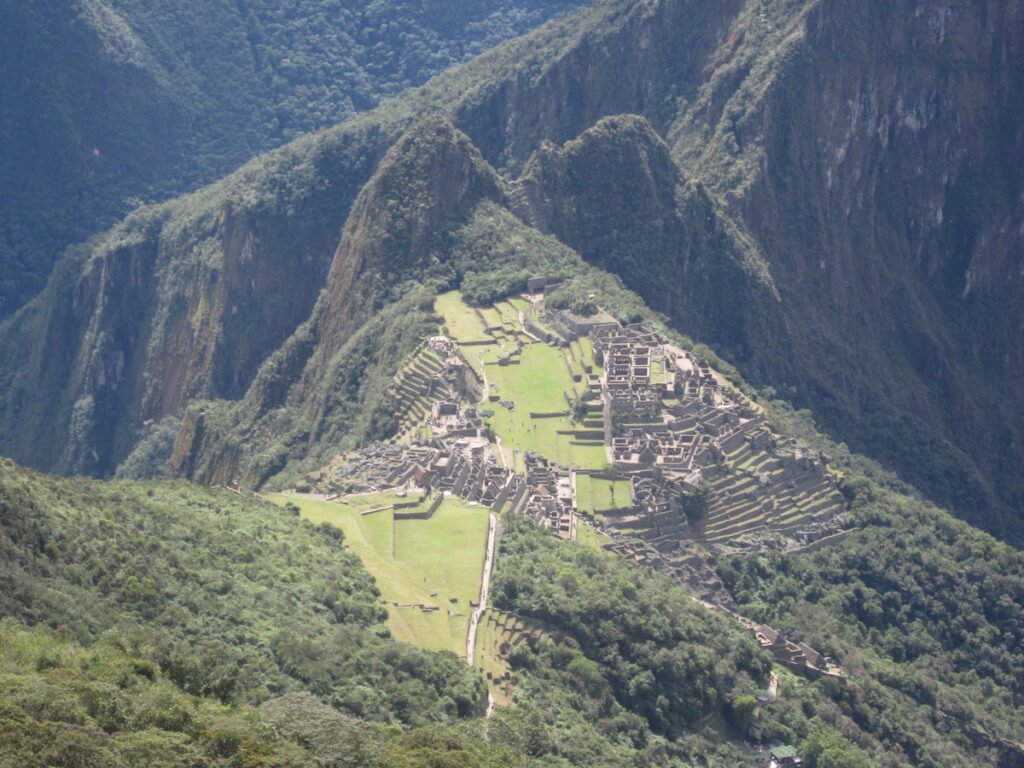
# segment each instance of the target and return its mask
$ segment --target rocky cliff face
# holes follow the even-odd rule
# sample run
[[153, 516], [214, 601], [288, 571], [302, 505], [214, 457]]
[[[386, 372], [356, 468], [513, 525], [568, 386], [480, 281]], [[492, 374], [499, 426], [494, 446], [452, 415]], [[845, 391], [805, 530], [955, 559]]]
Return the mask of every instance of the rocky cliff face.
[[291, 458], [304, 455], [314, 443], [343, 439], [338, 430], [359, 428], [369, 436], [386, 432], [393, 414], [387, 414], [384, 387], [401, 361], [436, 325], [429, 320], [433, 295], [416, 289], [420, 285], [446, 286], [457, 277], [449, 256], [454, 233], [482, 201], [503, 202], [505, 185], [468, 139], [446, 119], [434, 115], [409, 128], [390, 149], [353, 204], [322, 292], [308, 319], [266, 363], [239, 404], [211, 404], [189, 411], [172, 454], [171, 471], [204, 482], [240, 481], [257, 485]]
[[10, 314], [44, 287], [47, 274], [64, 247], [105, 229], [141, 202], [164, 200], [227, 173], [252, 156], [304, 133], [337, 123], [497, 43], [580, 6], [579, 0], [470, 0], [461, 3], [356, 0], [340, 3], [312, 0], [239, 2], [211, 0], [70, 0], [64, 3], [4, 2], [0, 10], [0, 318]]
[[[246, 396], [243, 407], [267, 414], [288, 400], [325, 338], [334, 357], [370, 343], [359, 336], [406, 278], [444, 281], [453, 269], [428, 227], [458, 220], [474, 200], [498, 200], [500, 184], [462, 152], [463, 164], [424, 160], [417, 173], [431, 202], [417, 215], [397, 217], [370, 199], [348, 211], [382, 155], [406, 128], [433, 112], [445, 113], [491, 163], [513, 177], [510, 203], [526, 222], [558, 237], [594, 264], [614, 272], [684, 331], [715, 345], [750, 378], [813, 410], [826, 428], [858, 449], [881, 458], [933, 496], [993, 530], [1019, 531], [1024, 455], [1021, 251], [1022, 83], [1022, 2], [997, 0], [968, 7], [938, 0], [879, 5], [840, 0], [722, 3], [617, 0], [496, 49], [373, 114], [272, 155], [200, 195], [148, 213], [64, 264], [46, 296], [9, 324], [0, 423], [4, 449], [34, 466], [109, 472], [132, 443], [142, 420], [178, 412], [194, 398]], [[58, 414], [57, 422], [37, 435], [30, 430], [41, 414]], [[108, 411], [96, 410], [115, 380], [120, 393]], [[41, 375], [46, 386], [34, 388], [24, 370]], [[346, 217], [346, 237], [327, 271]], [[108, 436], [104, 442], [89, 436], [90, 424]], [[318, 430], [302, 428], [303, 440], [317, 439]], [[58, 384], [71, 378], [70, 396]]]
[[202, 195], [156, 209], [144, 209], [103, 238], [74, 252], [59, 265], [42, 296], [5, 324], [5, 344], [0, 349], [4, 386], [0, 415], [6, 451], [38, 466], [62, 472], [110, 473], [129, 452], [143, 423], [177, 413], [191, 399], [215, 397], [239, 398], [245, 392], [260, 364], [306, 319], [324, 283], [344, 216], [330, 183], [309, 191], [288, 203], [300, 205], [304, 215], [292, 216], [277, 199]]
[[698, 338], [714, 336], [719, 343], [742, 350], [765, 322], [778, 321], [778, 292], [763, 254], [700, 182], [687, 178], [672, 156], [669, 148], [645, 118], [633, 114], [606, 118], [561, 148], [546, 142], [531, 158], [515, 187], [516, 210], [526, 221], [558, 237], [593, 264], [620, 276], [627, 286], [642, 293], [649, 304], [674, 317], [679, 327]]
[[751, 77], [707, 88], [703, 107], [722, 103], [720, 119], [700, 134], [710, 138], [703, 148], [682, 132], [673, 135], [677, 157], [723, 198], [763, 250], [779, 289], [790, 334], [785, 343], [763, 336], [737, 357], [747, 371], [813, 407], [826, 426], [856, 447], [881, 457], [930, 493], [988, 525], [1009, 525], [1023, 501], [1024, 455], [1021, 316], [1022, 186], [1024, 83], [1012, 74], [1024, 66], [1024, 5], [1018, 2], [861, 4], [837, 0], [812, 4], [796, 21], [770, 76], [754, 67]]
[[[1005, 530], [1018, 527], [1016, 512], [1024, 502], [1021, 361], [1022, 148], [1021, 87], [1022, 5], [1001, 1], [968, 8], [940, 2], [875, 6], [838, 2], [755, 4], [722, 9], [728, 32], [706, 59], [697, 87], [676, 101], [682, 107], [670, 122], [640, 99], [632, 101], [668, 139], [681, 174], [636, 131], [610, 122], [563, 146], [541, 150], [524, 176], [521, 209], [595, 263], [610, 269], [690, 333], [715, 344], [755, 382], [771, 385], [801, 405], [810, 405], [825, 427], [857, 449], [872, 453], [974, 521]], [[660, 22], [671, 22], [662, 3], [652, 14]], [[674, 172], [689, 182], [667, 181]]]

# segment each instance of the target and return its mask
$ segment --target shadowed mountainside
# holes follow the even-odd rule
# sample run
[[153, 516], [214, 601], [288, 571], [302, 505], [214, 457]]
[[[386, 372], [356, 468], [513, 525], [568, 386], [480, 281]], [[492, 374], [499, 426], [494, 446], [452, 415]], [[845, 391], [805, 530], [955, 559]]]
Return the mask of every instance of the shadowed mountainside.
[[[715, 346], [755, 384], [771, 386], [799, 406], [810, 406], [830, 433], [882, 459], [929, 495], [1004, 536], [1019, 534], [1024, 401], [1019, 271], [1021, 119], [1021, 2], [997, 0], [977, 9], [932, 2], [877, 7], [836, 0], [757, 3], [614, 0], [510, 42], [360, 118], [267, 155], [201, 193], [135, 214], [111, 233], [65, 258], [45, 294], [6, 325], [0, 429], [5, 450], [28, 464], [63, 471], [111, 472], [129, 453], [146, 421], [179, 415], [195, 399], [241, 397], [261, 365], [311, 315], [350, 205], [402, 130], [432, 113], [446, 114], [492, 165], [515, 177], [509, 203], [527, 222], [558, 237], [591, 262], [616, 274], [680, 329]], [[347, 299], [331, 284], [332, 301], [345, 318], [369, 296], [385, 297], [404, 275], [369, 275]]]
[[515, 0], [452, 2], [440, 0], [286, 0], [248, 0], [228, 3], [203, 0], [80, 0], [62, 4], [7, 1], [0, 3], [0, 263], [0, 317], [8, 315], [43, 288], [51, 267], [64, 248], [106, 228], [141, 203], [164, 200], [221, 176], [253, 156], [306, 132], [333, 125], [488, 48], [580, 6], [576, 0]]

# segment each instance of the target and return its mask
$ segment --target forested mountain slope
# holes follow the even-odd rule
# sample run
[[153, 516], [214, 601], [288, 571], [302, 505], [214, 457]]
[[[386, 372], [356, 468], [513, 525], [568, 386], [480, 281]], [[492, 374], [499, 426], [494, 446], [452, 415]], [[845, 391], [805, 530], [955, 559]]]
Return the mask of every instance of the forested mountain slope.
[[[404, 129], [433, 113], [445, 113], [510, 184], [500, 204], [622, 279], [683, 332], [713, 344], [755, 384], [772, 386], [790, 401], [813, 407], [825, 429], [859, 449], [874, 454], [960, 514], [1006, 536], [1019, 536], [1024, 395], [1018, 270], [1020, 131], [1021, 4], [1005, 0], [979, 8], [944, 3], [875, 6], [832, 0], [743, 4], [613, 0], [497, 48], [368, 114], [259, 159], [229, 178], [192, 196], [137, 213], [106, 236], [68, 254], [45, 293], [6, 325], [0, 427], [4, 450], [37, 467], [108, 474], [130, 453], [148, 421], [179, 417], [196, 399], [241, 398], [259, 369], [293, 332], [311, 342], [308, 325], [353, 201]], [[368, 274], [351, 297], [389, 295], [405, 275]], [[275, 365], [307, 350], [292, 342]], [[332, 296], [342, 314], [347, 296]]]
[[346, 1], [310, 0], [224, 2], [149, 0], [82, 0], [63, 4], [5, 1], [0, 4], [0, 280], [0, 316], [8, 315], [42, 288], [52, 265], [63, 247], [102, 230], [140, 203], [164, 200], [227, 173], [248, 159], [300, 134], [343, 121], [412, 85], [581, 4], [578, 0], [479, 2]]
[[[635, 701], [612, 689], [607, 661], [555, 631], [530, 652], [544, 655], [516, 673], [525, 694], [485, 721], [486, 685], [478, 672], [451, 653], [428, 652], [390, 639], [376, 585], [335, 527], [312, 524], [260, 499], [185, 484], [45, 478], [3, 459], [0, 463], [0, 585], [0, 764], [22, 766], [26, 755], [46, 755], [48, 765], [65, 768], [101, 763], [123, 766], [324, 765], [592, 766], [699, 765], [708, 754], [739, 763], [741, 752], [719, 733], [700, 734], [695, 710], [683, 708], [693, 690], [720, 726], [733, 698], [757, 689], [771, 660], [739, 628], [692, 602], [679, 587], [637, 566], [567, 543], [558, 545], [537, 529], [549, 555], [565, 546], [587, 561], [578, 579], [589, 590], [625, 580], [674, 608], [668, 616], [653, 614], [621, 635], [623, 647], [635, 648], [637, 673], [646, 676], [664, 654], [676, 658], [673, 726], [645, 716]], [[521, 533], [507, 550], [538, 546]], [[700, 663], [709, 654], [718, 660], [710, 676]]]
[[[559, 540], [523, 516], [506, 516], [493, 587], [495, 605], [547, 628], [510, 653], [516, 681], [515, 705], [482, 718], [483, 679], [454, 655], [424, 651], [389, 639], [376, 587], [337, 529], [309, 523], [259, 499], [186, 484], [49, 478], [5, 462], [0, 462], [0, 584], [0, 759], [16, 765], [44, 753], [49, 765], [212, 766], [247, 760], [280, 766], [323, 764], [435, 765], [440, 756], [459, 766], [742, 766], [752, 758], [742, 746], [757, 692], [766, 685], [772, 659], [738, 625], [696, 604], [688, 592], [659, 573], [590, 547]], [[886, 489], [884, 475], [852, 457], [839, 459], [852, 483], [856, 534], [816, 553], [760, 553], [720, 561], [722, 575], [750, 615], [770, 621], [842, 660], [849, 680], [807, 679], [780, 669], [779, 699], [764, 706], [757, 719], [765, 741], [797, 743], [810, 764], [819, 767], [1015, 765], [1021, 754], [1021, 554], [945, 514]]]

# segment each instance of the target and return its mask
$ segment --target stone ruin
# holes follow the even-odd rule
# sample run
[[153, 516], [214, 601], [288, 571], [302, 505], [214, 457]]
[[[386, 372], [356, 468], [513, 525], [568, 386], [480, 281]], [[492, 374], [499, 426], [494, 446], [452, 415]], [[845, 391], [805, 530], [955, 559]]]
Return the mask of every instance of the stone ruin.
[[576, 505], [571, 473], [567, 470], [534, 454], [527, 452], [525, 461], [527, 470], [526, 484], [528, 489], [526, 506], [523, 512], [541, 524], [549, 528], [557, 535], [562, 538], [570, 539], [576, 537], [574, 532]]
[[[610, 455], [618, 470], [634, 482], [634, 513], [618, 517], [614, 524], [637, 531], [660, 551], [670, 552], [688, 538], [731, 546], [764, 545], [769, 539], [781, 543], [784, 538], [805, 543], [839, 529], [834, 519], [845, 503], [834, 480], [827, 474], [827, 458], [778, 439], [763, 416], [746, 401], [720, 385], [707, 362], [670, 343], [641, 323], [618, 328], [595, 328], [591, 333], [595, 362], [604, 368], [601, 384], [610, 443]], [[682, 512], [681, 498], [699, 492], [707, 495], [707, 508], [702, 520], [694, 526]]]
[[[643, 324], [619, 325], [602, 316], [590, 323], [563, 312], [545, 312], [545, 321], [569, 342], [589, 334], [596, 368], [588, 365], [579, 421], [570, 432], [584, 444], [601, 441], [617, 476], [631, 481], [631, 504], [587, 521], [613, 539], [606, 548], [665, 573], [695, 590], [703, 602], [733, 616], [734, 603], [711, 566], [714, 555], [757, 548], [794, 548], [832, 537], [840, 528], [836, 519], [845, 502], [827, 468], [827, 458], [776, 435], [761, 413], [717, 379], [707, 362], [672, 344]], [[448, 494], [489, 507], [493, 511], [526, 514], [562, 538], [575, 538], [579, 515], [575, 495], [575, 472], [527, 451], [524, 475], [503, 467], [489, 441], [476, 404], [481, 398], [482, 385], [452, 339], [432, 336], [395, 378], [393, 390], [408, 444], [378, 444], [337, 461], [327, 474], [329, 489], [335, 493], [420, 488], [441, 498]], [[826, 674], [827, 665], [810, 649], [796, 653], [783, 640], [776, 655], [794, 665]], [[496, 406], [515, 408], [491, 393]], [[699, 514], [693, 514], [694, 499], [699, 499]]]
[[[426, 420], [438, 418], [437, 404], [442, 401], [475, 403], [480, 397], [482, 386], [473, 369], [467, 363], [452, 340], [441, 335], [428, 339], [395, 376], [389, 389], [397, 413], [402, 414], [398, 430], [399, 437], [409, 435]], [[470, 429], [469, 423], [464, 423], [459, 429]]]

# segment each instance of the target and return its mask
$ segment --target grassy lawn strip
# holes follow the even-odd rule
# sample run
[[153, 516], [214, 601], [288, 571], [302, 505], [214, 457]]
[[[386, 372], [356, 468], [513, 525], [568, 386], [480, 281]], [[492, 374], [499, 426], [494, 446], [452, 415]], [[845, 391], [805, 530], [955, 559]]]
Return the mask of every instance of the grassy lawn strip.
[[631, 486], [629, 480], [621, 480], [611, 481], [578, 474], [576, 478], [577, 502], [580, 510], [593, 513], [631, 506]]
[[605, 534], [599, 533], [587, 523], [581, 520], [577, 525], [577, 536], [576, 540], [578, 544], [598, 550], [602, 550], [603, 545], [613, 542], [611, 537]]
[[[447, 498], [430, 520], [395, 520], [390, 510], [363, 516], [360, 511], [400, 500], [392, 494], [346, 497], [349, 505], [281, 494], [272, 494], [268, 497], [277, 504], [295, 503], [303, 517], [317, 523], [325, 522], [340, 527], [345, 533], [347, 545], [357, 554], [375, 579], [383, 600], [391, 603], [436, 605], [440, 610], [426, 613], [417, 607], [386, 606], [389, 614], [388, 623], [396, 639], [432, 650], [449, 650], [460, 656], [464, 655], [471, 601], [478, 599], [489, 515], [486, 508], [470, 506], [455, 498]], [[449, 609], [460, 615], [448, 617]]]
[[443, 317], [450, 337], [459, 341], [468, 342], [485, 340], [491, 338], [485, 331], [485, 327], [475, 309], [464, 302], [461, 295], [458, 291], [452, 291], [438, 296], [435, 305], [435, 311]]

